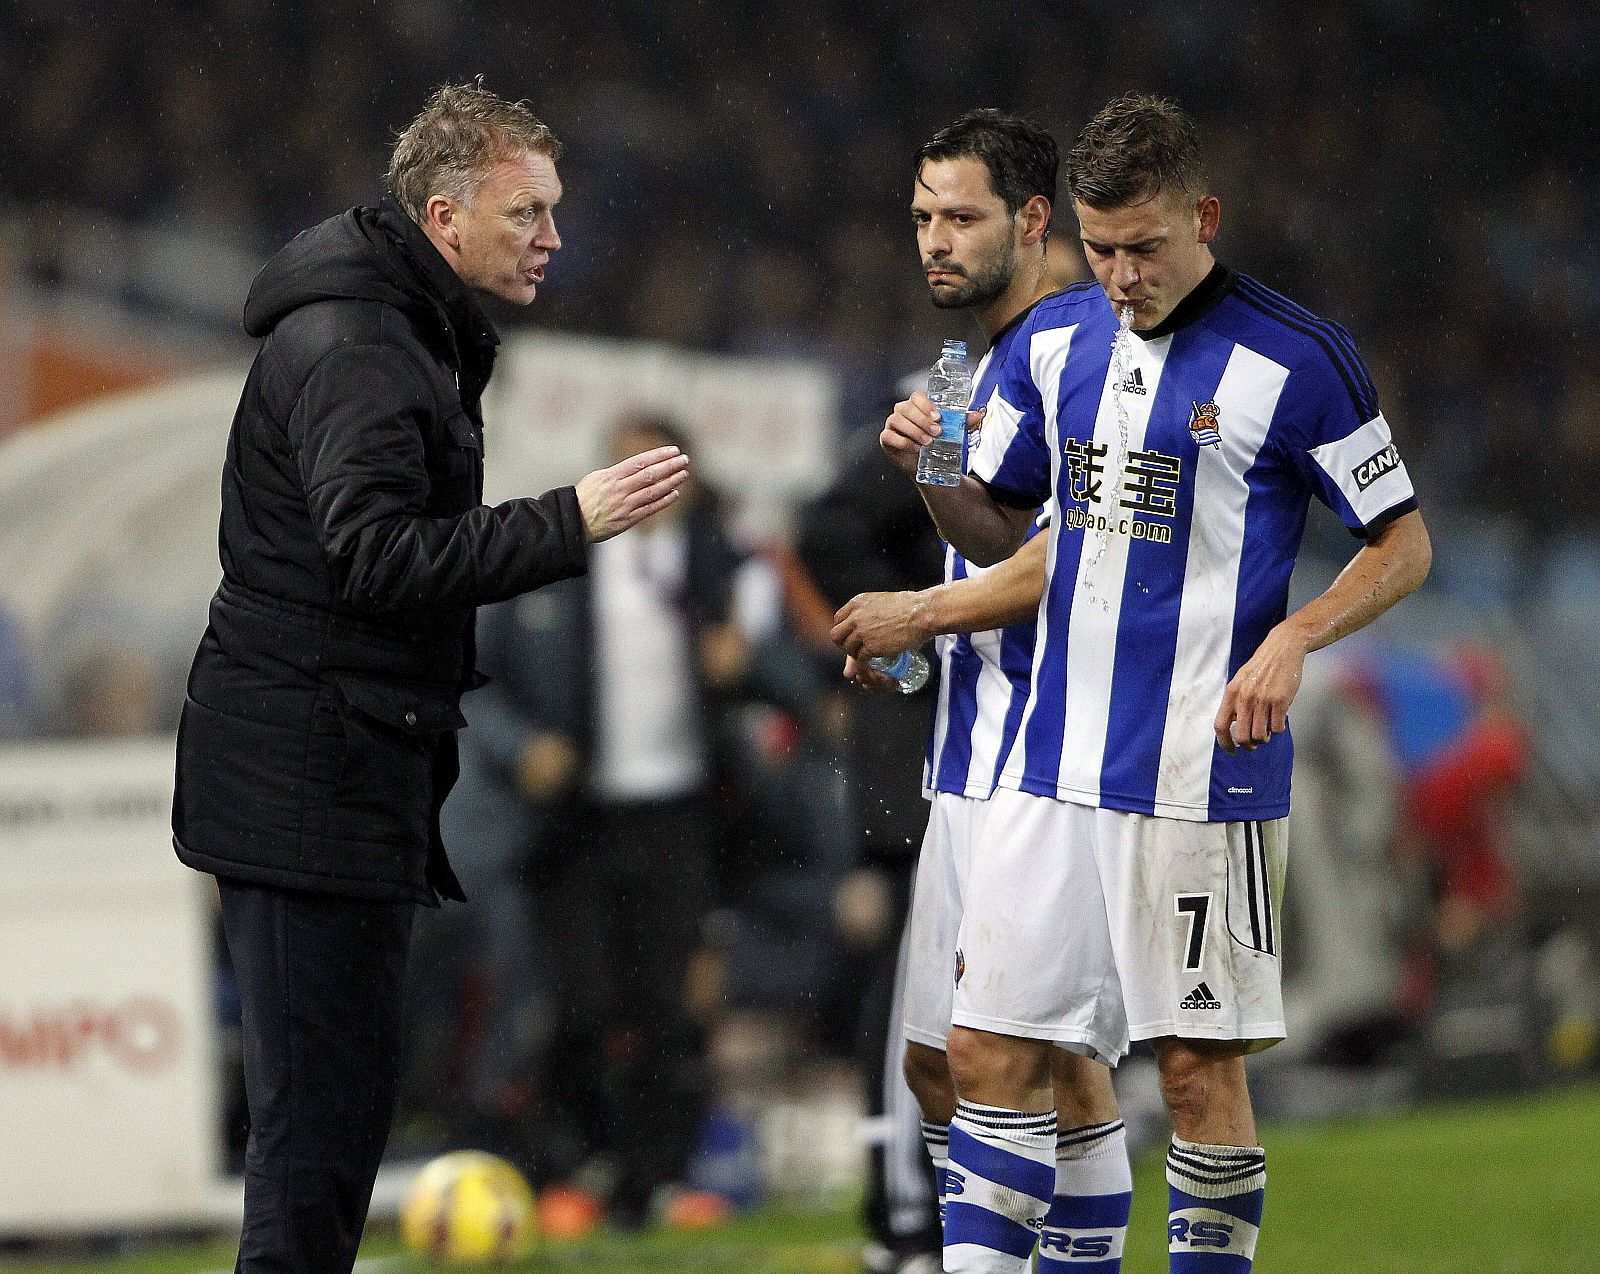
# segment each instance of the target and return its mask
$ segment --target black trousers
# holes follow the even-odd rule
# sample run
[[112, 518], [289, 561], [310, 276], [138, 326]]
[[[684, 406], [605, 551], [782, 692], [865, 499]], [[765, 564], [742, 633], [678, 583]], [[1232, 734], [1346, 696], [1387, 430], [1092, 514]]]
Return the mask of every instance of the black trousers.
[[703, 1033], [685, 1011], [686, 974], [713, 899], [711, 833], [702, 799], [698, 798], [627, 805], [586, 804], [569, 822], [563, 845], [552, 857], [540, 887], [540, 926], [555, 994], [557, 1020], [548, 1063], [549, 1122], [574, 1121], [567, 1147], [549, 1149], [550, 1167], [560, 1174], [596, 1152], [613, 1158], [619, 1173], [612, 1200], [612, 1219], [624, 1224], [641, 1221], [654, 1188], [681, 1178], [704, 1104]]
[[392, 1121], [401, 1062], [403, 970], [416, 904], [337, 897], [219, 879], [224, 930], [241, 997], [243, 1054], [250, 1125], [245, 1174], [245, 1212], [236, 1274], [346, 1274], [354, 1265], [376, 1175]]
[[898, 1259], [942, 1250], [942, 1234], [934, 1173], [921, 1136], [921, 1113], [902, 1071], [905, 1043], [903, 1024], [904, 931], [909, 909], [913, 863], [886, 867], [894, 880], [898, 942], [876, 954], [862, 1007], [856, 1057], [864, 1083], [868, 1116], [879, 1133], [869, 1140], [868, 1170], [863, 1212], [869, 1236]]

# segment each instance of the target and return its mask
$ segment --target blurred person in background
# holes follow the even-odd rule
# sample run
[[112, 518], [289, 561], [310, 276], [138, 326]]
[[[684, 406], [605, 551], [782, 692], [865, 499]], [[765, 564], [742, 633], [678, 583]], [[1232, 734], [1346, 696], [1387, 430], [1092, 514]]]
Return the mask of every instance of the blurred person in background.
[[1295, 706], [1295, 787], [1288, 831], [1294, 847], [1294, 869], [1287, 875], [1285, 907], [1298, 921], [1284, 937], [1284, 998], [1288, 1039], [1267, 1055], [1276, 1064], [1302, 1059], [1333, 1065], [1363, 1066], [1383, 1063], [1401, 1034], [1398, 1012], [1408, 944], [1426, 907], [1422, 892], [1395, 857], [1396, 834], [1403, 815], [1401, 776], [1382, 721], [1362, 683], [1365, 655], [1357, 648], [1307, 663]]
[[[892, 1119], [902, 1071], [921, 1110], [923, 1140], [933, 1164], [942, 1201], [955, 1096], [945, 1052], [965, 873], [984, 810], [1027, 698], [1036, 595], [1021, 607], [1015, 627], [940, 641], [937, 695], [921, 786], [932, 802], [921, 844], [910, 918], [900, 949], [895, 1013], [877, 1108], [890, 1113], [883, 1163], [885, 1198], [869, 1200], [869, 1220], [899, 1247], [900, 1268], [913, 1268], [904, 1230], [915, 1196]], [[979, 367], [971, 404], [982, 408], [1029, 311], [1053, 289], [1046, 248], [1057, 175], [1057, 148], [1051, 136], [1030, 122], [989, 109], [964, 114], [917, 151], [912, 209], [922, 267], [936, 308], [971, 310], [990, 347]], [[1071, 1255], [1071, 1230], [1090, 1212], [1108, 1226], [1110, 1209], [1126, 1208], [1131, 1186], [1125, 1142], [1105, 1064], [1059, 1049], [1051, 1062], [1064, 1122], [1052, 1211], [1041, 1253], [1046, 1266]], [[932, 631], [913, 638], [905, 631], [922, 595], [903, 591], [859, 594], [843, 609], [834, 637], [850, 649], [857, 629], [898, 628], [897, 648], [921, 645]], [[984, 571], [945, 545], [944, 583], [983, 575]], [[892, 472], [890, 478], [918, 520], [925, 515], [914, 489]], [[868, 669], [851, 669], [874, 689], [885, 690], [884, 678]], [[937, 1234], [912, 1232], [932, 1253]]]
[[589, 544], [604, 541], [673, 503], [688, 461], [676, 448], [659, 448], [539, 497], [483, 506], [480, 397], [494, 365], [496, 337], [479, 298], [530, 303], [557, 248], [558, 142], [523, 104], [503, 101], [479, 84], [441, 87], [394, 143], [384, 202], [352, 209], [301, 234], [260, 271], [245, 308], [245, 328], [262, 341], [233, 422], [223, 474], [222, 578], [192, 670], [179, 734], [173, 827], [179, 859], [218, 878], [223, 922], [241, 999], [249, 1120], [240, 1271], [348, 1271], [353, 1266], [399, 1080], [402, 979], [415, 907], [463, 897], [439, 838], [438, 811], [456, 776], [460, 694], [475, 684], [473, 609], [585, 571]]
[[[895, 954], [910, 900], [916, 849], [927, 819], [919, 793], [929, 726], [928, 696], [938, 690], [937, 672], [924, 694], [859, 696], [841, 706], [844, 791], [851, 848], [849, 868], [836, 887], [832, 919], [842, 958], [855, 979], [856, 1053], [870, 1124], [866, 1221], [870, 1237], [865, 1266], [871, 1274], [915, 1266], [938, 1249], [937, 1185], [918, 1135], [918, 1110], [902, 1074], [903, 1035], [899, 1023]], [[940, 576], [940, 544], [915, 494], [885, 459], [874, 438], [863, 436], [843, 452], [833, 483], [800, 513], [797, 551], [806, 573], [833, 609], [861, 591], [917, 587]]]
[[1402, 817], [1396, 835], [1398, 853], [1426, 881], [1433, 908], [1424, 941], [1414, 953], [1402, 1007], [1412, 1019], [1419, 1018], [1430, 1008], [1445, 983], [1471, 980], [1510, 955], [1510, 949], [1525, 941], [1520, 890], [1511, 853], [1511, 796], [1526, 774], [1530, 758], [1530, 741], [1508, 698], [1506, 671], [1491, 650], [1467, 642], [1430, 650], [1390, 644], [1375, 645], [1363, 652], [1349, 673], [1354, 690], [1377, 721], [1400, 784]]
[[162, 709], [172, 701], [158, 692], [160, 676], [154, 660], [146, 650], [100, 637], [72, 652], [61, 671], [59, 728], [70, 736], [127, 737], [155, 733], [163, 727], [170, 730], [172, 721], [162, 721]]
[[[1251, 1268], [1267, 1180], [1242, 1059], [1284, 1037], [1278, 946], [1291, 749], [1283, 735], [1307, 654], [1365, 626], [1423, 581], [1432, 555], [1410, 483], [1361, 362], [1345, 333], [1213, 260], [1221, 206], [1207, 184], [1193, 121], [1167, 99], [1127, 94], [1110, 102], [1085, 126], [1068, 158], [1068, 178], [1087, 259], [1099, 285], [1073, 288], [1036, 306], [1002, 375], [969, 476], [957, 487], [923, 489], [945, 538], [987, 564], [1017, 551], [1041, 502], [1054, 497], [1032, 692], [968, 873], [948, 1052], [959, 1104], [950, 1135], [951, 1175], [964, 1192], [946, 1208], [947, 1271], [1023, 1271], [1050, 1205], [1057, 1126], [1048, 1064], [1051, 1041], [1074, 1042], [1115, 1063], [1135, 1038], [1152, 1039], [1174, 1135], [1167, 1157], [1170, 1262], [1175, 1274]], [[1329, 505], [1365, 544], [1328, 591], [1286, 618], [1289, 576], [1311, 495]], [[886, 421], [882, 445], [908, 473], [938, 421], [926, 396], [913, 396]]]
[[[691, 970], [706, 941], [705, 922], [720, 898], [725, 836], [718, 809], [724, 764], [724, 710], [750, 693], [802, 706], [813, 688], [808, 670], [785, 657], [782, 633], [756, 613], [776, 607], [777, 587], [735, 543], [721, 500], [702, 483], [689, 482], [676, 505], [635, 534], [596, 548], [586, 577], [490, 608], [482, 622], [481, 665], [493, 681], [467, 703], [466, 781], [448, 830], [454, 858], [504, 897], [479, 928], [489, 984], [491, 1026], [509, 1010], [526, 1021], [530, 992], [547, 998], [548, 1033], [536, 1071], [534, 1107], [525, 1121], [540, 1179], [564, 1179], [598, 1197], [613, 1224], [629, 1229], [684, 1209], [686, 1165], [706, 1102], [706, 1021], [691, 1007]], [[514, 1114], [517, 1080], [527, 1076], [527, 1033], [492, 1029], [479, 1054], [479, 1113]], [[608, 439], [612, 456], [686, 444], [678, 424], [659, 415], [624, 416]], [[495, 1055], [510, 1039], [516, 1051]]]

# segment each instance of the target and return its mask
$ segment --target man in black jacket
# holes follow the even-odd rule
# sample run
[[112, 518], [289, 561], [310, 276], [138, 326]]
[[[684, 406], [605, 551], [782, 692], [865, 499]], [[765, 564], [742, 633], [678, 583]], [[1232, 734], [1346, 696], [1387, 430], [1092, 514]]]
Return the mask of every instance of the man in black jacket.
[[587, 545], [615, 535], [674, 501], [688, 461], [676, 448], [657, 448], [538, 498], [483, 506], [481, 400], [498, 341], [474, 294], [527, 304], [560, 242], [554, 224], [559, 143], [525, 107], [466, 84], [441, 88], [394, 145], [388, 197], [377, 207], [352, 209], [297, 236], [258, 275], [246, 306], [245, 328], [263, 340], [234, 419], [224, 471], [220, 545], [223, 575], [191, 673], [179, 737], [174, 829], [179, 859], [218, 877], [224, 928], [242, 996], [246, 1084], [251, 1121], [239, 1271], [348, 1271], [353, 1264], [393, 1108], [400, 1059], [401, 981], [415, 904], [462, 897], [439, 838], [438, 811], [456, 776], [460, 694], [474, 685], [473, 609], [585, 571]]

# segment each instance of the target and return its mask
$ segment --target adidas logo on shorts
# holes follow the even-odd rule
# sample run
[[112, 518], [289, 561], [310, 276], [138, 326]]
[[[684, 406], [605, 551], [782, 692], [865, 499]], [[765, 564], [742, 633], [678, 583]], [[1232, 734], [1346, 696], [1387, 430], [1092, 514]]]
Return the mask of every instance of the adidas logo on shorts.
[[1222, 1008], [1222, 1004], [1214, 996], [1207, 984], [1202, 981], [1180, 1002], [1180, 1009], [1187, 1010], [1217, 1010]]

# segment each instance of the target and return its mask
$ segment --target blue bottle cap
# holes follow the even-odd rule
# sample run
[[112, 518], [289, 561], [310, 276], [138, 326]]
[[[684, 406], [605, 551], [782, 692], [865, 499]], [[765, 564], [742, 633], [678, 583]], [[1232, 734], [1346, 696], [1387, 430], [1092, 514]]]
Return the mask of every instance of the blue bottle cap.
[[952, 340], [948, 339], [943, 342], [943, 355], [952, 355], [963, 360], [967, 357], [967, 343], [963, 340]]

